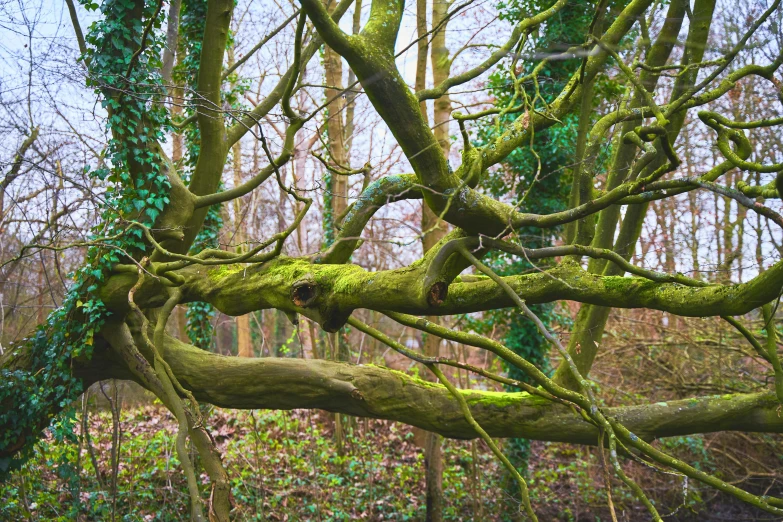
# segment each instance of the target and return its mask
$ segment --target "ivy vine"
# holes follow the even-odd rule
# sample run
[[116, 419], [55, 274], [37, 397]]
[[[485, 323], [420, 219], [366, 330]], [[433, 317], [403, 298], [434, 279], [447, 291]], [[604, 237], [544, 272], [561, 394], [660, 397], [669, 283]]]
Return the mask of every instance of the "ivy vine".
[[[490, 173], [483, 184], [492, 197], [509, 200], [523, 211], [540, 214], [548, 214], [564, 210], [567, 204], [570, 172], [560, 166], [573, 164], [578, 129], [576, 113], [563, 117], [563, 124], [537, 133], [530, 146], [518, 148], [507, 157], [500, 168]], [[499, 325], [505, 330], [503, 342], [508, 348], [532, 363], [549, 376], [553, 372], [548, 357], [550, 346], [534, 324], [519, 313], [500, 310], [486, 313], [481, 327], [487, 331]], [[567, 6], [541, 28], [539, 34], [531, 35], [529, 45], [539, 54], [556, 51], [563, 42], [574, 42], [584, 34], [592, 19], [595, 4], [589, 0], [581, 0]], [[539, 92], [546, 103], [550, 103], [563, 88], [565, 83], [581, 64], [581, 59], [553, 61], [541, 71], [537, 80]], [[531, 12], [537, 12], [550, 6], [548, 2], [539, 0], [509, 0], [498, 5], [501, 18], [516, 24]], [[508, 107], [514, 93], [513, 81], [507, 64], [491, 75], [488, 87], [494, 96], [498, 107]], [[485, 260], [499, 275], [517, 274], [534, 269], [530, 262], [492, 251]], [[530, 248], [540, 248], [552, 245], [560, 231], [527, 227], [516, 231], [515, 240]], [[526, 475], [531, 446], [527, 439], [516, 438], [509, 440], [508, 448], [509, 458], [522, 475]], [[548, 328], [557, 323], [567, 322], [568, 318], [560, 316], [551, 302], [530, 307]], [[491, 143], [496, 137], [497, 127], [493, 122], [479, 128], [479, 144]], [[534, 385], [526, 375], [514, 366], [504, 365], [509, 378]], [[516, 74], [522, 76], [532, 72], [535, 62], [525, 62]], [[510, 123], [518, 114], [507, 114], [502, 117], [503, 123]], [[524, 85], [528, 90], [534, 85]]]
[[[90, 26], [86, 39], [89, 48], [81, 59], [88, 67], [87, 85], [94, 89], [107, 113], [108, 142], [103, 163], [96, 169], [84, 168], [89, 175], [107, 183], [100, 215], [101, 223], [92, 230], [85, 263], [73, 276], [73, 283], [62, 303], [31, 336], [23, 340], [29, 370], [12, 367], [0, 370], [0, 480], [21, 466], [32, 454], [38, 431], [48, 426], [57, 440], [74, 440], [75, 411], [68, 406], [82, 393], [81, 380], [72, 374], [73, 360], [91, 358], [95, 337], [110, 315], [98, 294], [98, 288], [108, 277], [114, 265], [130, 256], [139, 258], [149, 250], [139, 228], [126, 226], [130, 220], [152, 225], [168, 203], [170, 185], [159, 149], [169, 125], [167, 112], [160, 102], [165, 92], [159, 73], [164, 39], [161, 29], [160, 2], [153, 1], [106, 0], [100, 5], [90, 0], [81, 3], [89, 11], [100, 11], [102, 18]], [[20, 352], [12, 347], [15, 358]]]

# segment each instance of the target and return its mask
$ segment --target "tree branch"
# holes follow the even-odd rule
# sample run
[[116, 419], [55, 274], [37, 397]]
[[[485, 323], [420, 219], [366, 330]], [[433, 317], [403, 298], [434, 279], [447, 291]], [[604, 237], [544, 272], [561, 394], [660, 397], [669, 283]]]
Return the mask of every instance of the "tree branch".
[[[275, 358], [251, 359], [215, 355], [167, 337], [162, 354], [183, 386], [192, 391], [197, 400], [221, 407], [240, 409], [320, 409], [358, 416], [394, 420], [435, 432], [450, 438], [470, 439], [479, 436], [465, 419], [459, 404], [445, 387], [390, 369], [369, 365], [353, 365], [322, 360], [283, 359]], [[783, 419], [776, 414], [777, 402], [772, 394], [738, 394], [605, 409], [606, 415], [643, 439], [733, 430], [783, 433]], [[504, 393], [473, 390], [461, 390], [476, 421], [493, 437], [515, 437], [582, 444], [597, 444], [598, 430], [567, 407], [527, 393]], [[100, 374], [91, 378], [131, 378], [97, 352], [94, 361], [78, 370], [84, 378], [90, 379], [94, 369], [100, 368]]]
[[[476, 312], [513, 306], [512, 300], [493, 281], [457, 282], [439, 288], [437, 299], [432, 299], [424, 283], [431, 256], [401, 269], [371, 272], [355, 265], [315, 264], [306, 259], [280, 257], [261, 264], [249, 265], [236, 264], [213, 266], [193, 265], [170, 273], [183, 284], [183, 302], [209, 302], [228, 315], [237, 316], [258, 310], [273, 308], [304, 315], [320, 324], [326, 331], [337, 331], [355, 309], [395, 311], [417, 315], [447, 315]], [[777, 298], [783, 287], [783, 260], [749, 281], [741, 284], [713, 285], [697, 288], [674, 282], [659, 282], [639, 277], [605, 276], [589, 273], [573, 261], [564, 261], [550, 270], [504, 278], [514, 291], [529, 304], [566, 300], [620, 308], [649, 308], [689, 317], [741, 315]], [[126, 294], [135, 281], [135, 267], [128, 273], [118, 273], [110, 278], [100, 292], [101, 299], [109, 309], [121, 315], [127, 311]], [[140, 291], [138, 299], [143, 307], [162, 306], [162, 282], [149, 279]], [[300, 299], [303, 291], [309, 298]]]

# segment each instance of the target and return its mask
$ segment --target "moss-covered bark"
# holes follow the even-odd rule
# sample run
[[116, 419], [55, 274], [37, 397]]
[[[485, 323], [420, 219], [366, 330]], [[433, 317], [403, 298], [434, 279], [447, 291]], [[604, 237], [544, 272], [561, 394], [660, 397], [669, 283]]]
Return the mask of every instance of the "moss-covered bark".
[[[313, 408], [359, 416], [395, 420], [452, 438], [470, 439], [477, 436], [463, 416], [458, 403], [442, 385], [425, 381], [391, 369], [372, 365], [353, 365], [328, 361], [281, 358], [248, 359], [215, 355], [167, 337], [162, 352], [180, 383], [193, 392], [197, 400], [221, 407], [245, 409], [280, 409]], [[783, 432], [783, 419], [776, 412], [777, 402], [773, 394], [739, 394], [688, 399], [663, 403], [605, 409], [606, 414], [643, 439], [730, 430], [769, 432]], [[530, 394], [463, 390], [475, 420], [492, 436], [593, 444], [597, 442], [597, 429], [567, 407]], [[115, 362], [108, 350], [100, 350], [91, 361], [78, 369], [88, 383], [98, 378], [134, 378], [126, 368]]]
[[[511, 299], [489, 279], [470, 282], [452, 282], [442, 304], [430, 304], [424, 284], [427, 263], [422, 261], [401, 269], [377, 272], [367, 271], [356, 265], [337, 265], [315, 264], [306, 259], [281, 257], [259, 266], [229, 265], [191, 267], [176, 272], [183, 280], [183, 302], [198, 301], [209, 302], [228, 315], [236, 316], [262, 309], [274, 308], [302, 314], [318, 322], [327, 329], [339, 329], [354, 309], [388, 310], [423, 315], [444, 315], [473, 312], [514, 306]], [[696, 287], [673, 283], [657, 282], [639, 277], [603, 276], [589, 273], [573, 262], [565, 261], [549, 271], [503, 278], [523, 299], [532, 304], [565, 299], [593, 304], [623, 308], [650, 308], [690, 317], [700, 317], [744, 314], [776, 298], [783, 287], [783, 261], [746, 283]], [[123, 314], [127, 309], [127, 292], [135, 282], [135, 275], [122, 273], [112, 277], [103, 289], [101, 297], [111, 310]], [[139, 291], [137, 299], [146, 306], [160, 306], [167, 296], [167, 288], [150, 278]], [[308, 289], [308, 300], [300, 300], [301, 289]]]

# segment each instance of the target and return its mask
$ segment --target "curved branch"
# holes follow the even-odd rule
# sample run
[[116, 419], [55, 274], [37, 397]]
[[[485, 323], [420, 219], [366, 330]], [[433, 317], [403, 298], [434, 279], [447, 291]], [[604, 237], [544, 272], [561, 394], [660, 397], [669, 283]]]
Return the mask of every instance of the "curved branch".
[[[226, 47], [233, 5], [229, 0], [208, 2], [202, 48], [198, 70], [196, 111], [200, 137], [200, 150], [194, 172], [188, 188], [195, 196], [215, 192], [219, 183], [228, 149], [226, 141], [226, 130], [223, 116], [221, 98], [222, 74], [224, 51]], [[198, 219], [199, 228], [204, 216]]]
[[87, 49], [83, 33], [78, 17], [74, 2], [73, 0], [66, 0], [66, 2], [77, 42], [80, 53], [86, 60]]
[[[300, 120], [291, 124], [286, 130], [284, 143], [280, 155], [272, 162], [260, 170], [258, 174], [246, 182], [227, 190], [206, 195], [200, 196], [196, 196], [194, 205], [196, 209], [202, 208], [236, 199], [249, 193], [263, 183], [275, 172], [277, 168], [281, 167], [290, 160], [294, 149], [294, 139], [296, 134], [302, 125]], [[260, 139], [265, 141], [265, 137], [261, 134]]]
[[126, 78], [130, 78], [131, 73], [139, 57], [145, 50], [147, 43], [147, 39], [156, 19], [160, 13], [163, 5], [163, 0], [159, 0], [155, 11], [149, 20], [143, 31], [140, 45], [139, 47], [130, 58], [125, 75]]
[[[459, 439], [476, 438], [477, 434], [465, 419], [458, 403], [445, 387], [385, 368], [371, 365], [353, 365], [322, 360], [283, 359], [275, 358], [251, 359], [215, 355], [166, 337], [162, 355], [169, 361], [176, 378], [200, 400], [221, 407], [240, 409], [320, 409], [358, 416], [394, 420]], [[732, 430], [783, 433], [783, 419], [776, 414], [778, 404], [773, 394], [740, 394], [690, 399], [647, 405], [606, 408], [604, 413], [643, 439]], [[492, 437], [513, 437], [584, 444], [597, 444], [598, 430], [567, 407], [527, 393], [504, 393], [461, 389], [475, 419]], [[93, 364], [104, 369], [115, 368], [97, 354]], [[117, 378], [130, 378], [129, 373], [113, 373]], [[79, 370], [84, 376], [89, 369], [83, 368]]]
[[268, 42], [278, 34], [292, 21], [299, 15], [300, 10], [296, 9], [292, 15], [290, 16], [281, 24], [259, 41], [255, 46], [245, 53], [243, 57], [238, 60], [231, 66], [222, 73], [222, 79], [224, 80], [241, 66]]
[[339, 264], [347, 262], [351, 255], [358, 247], [361, 240], [360, 235], [375, 212], [388, 203], [409, 199], [418, 199], [422, 197], [415, 174], [388, 175], [372, 183], [364, 190], [345, 217], [339, 234], [329, 249], [315, 257], [315, 262], [330, 264]]
[[[269, 93], [264, 100], [227, 130], [227, 146], [231, 146], [244, 136], [248, 131], [259, 123], [281, 100], [292, 75], [296, 69], [292, 66], [281, 76], [277, 84]], [[323, 40], [319, 37], [314, 37], [301, 52], [301, 67], [305, 67], [323, 44]], [[341, 0], [332, 12], [331, 19], [337, 23], [355, 0]]]

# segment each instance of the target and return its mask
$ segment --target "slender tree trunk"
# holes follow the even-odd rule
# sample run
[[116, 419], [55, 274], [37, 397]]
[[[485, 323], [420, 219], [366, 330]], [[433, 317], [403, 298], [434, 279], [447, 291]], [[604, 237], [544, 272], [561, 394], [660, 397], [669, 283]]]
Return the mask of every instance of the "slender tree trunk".
[[[690, 251], [692, 259], [692, 272], [691, 277], [701, 279], [699, 257], [699, 239], [698, 234], [700, 222], [700, 208], [698, 202], [698, 197], [696, 191], [690, 191], [688, 194], [688, 206], [690, 218]], [[685, 157], [687, 168], [687, 173], [689, 177], [693, 175], [693, 155], [691, 147], [691, 132], [687, 127], [684, 131], [684, 143], [685, 145], [683, 153]]]
[[[424, 438], [427, 492], [426, 497], [426, 521], [437, 522], [442, 521], [443, 505], [443, 494], [442, 479], [443, 473], [442, 436], [426, 431]], [[434, 86], [449, 78], [451, 62], [446, 41], [446, 25], [444, 21], [449, 3], [433, 0], [431, 22], [433, 28], [444, 22], [442, 26], [433, 35], [430, 53]], [[450, 141], [449, 124], [451, 117], [451, 99], [447, 94], [434, 101], [433, 122], [433, 133], [447, 160], [450, 152]], [[423, 203], [421, 224], [423, 251], [427, 252], [447, 234], [447, 226], [427, 205]], [[419, 40], [416, 86], [423, 89], [426, 82], [426, 38]], [[429, 356], [440, 356], [440, 338], [427, 334], [424, 341], [424, 353]], [[417, 21], [418, 36], [422, 37], [427, 28], [426, 19]], [[426, 0], [420, 0], [417, 4], [417, 16], [426, 13]], [[440, 322], [440, 317], [428, 317], [431, 322]], [[422, 110], [426, 115], [426, 105], [422, 103]]]
[[254, 357], [251, 339], [250, 330], [250, 319], [249, 315], [245, 315], [236, 318], [238, 351], [238, 356], [243, 357]]
[[[171, 72], [167, 70], [169, 60], [173, 61], [175, 57], [170, 57], [167, 53], [164, 58], [164, 74], [169, 76], [164, 76], [172, 85], [170, 92], [170, 100], [171, 106], [170, 111], [172, 121], [179, 121], [183, 115], [184, 89], [180, 82], [174, 82]], [[187, 327], [186, 307], [178, 304], [173, 315], [176, 325], [176, 335], [182, 342], [188, 342]], [[181, 63], [184, 53], [180, 47], [181, 41], [178, 31], [174, 31], [170, 25], [168, 31], [166, 53], [175, 52], [177, 65]], [[172, 162], [179, 168], [183, 157], [184, 145], [184, 138], [181, 132], [171, 132], [172, 154]], [[173, 47], [169, 47], [168, 37], [176, 36], [176, 43]], [[175, 0], [171, 5], [171, 9], [174, 10], [174, 4], [180, 5], [181, 1]], [[178, 6], [175, 12], [179, 13]]]
[[[588, 374], [593, 362], [608, 319], [610, 308], [592, 305], [582, 305], [573, 327], [568, 349], [582, 375]], [[616, 238], [613, 242], [619, 217], [619, 211], [606, 209], [598, 215], [598, 224], [593, 240], [593, 246], [610, 247], [614, 243], [615, 251], [627, 259], [634, 252], [648, 204], [629, 205]], [[672, 44], [681, 28], [686, 6], [682, 1], [671, 2], [668, 10], [666, 23], [648, 56], [648, 65], [663, 65], [671, 52]], [[714, 4], [711, 0], [697, 0], [693, 10], [706, 24], [690, 26], [686, 45], [687, 57], [686, 61], [694, 63], [701, 61], [704, 51], [707, 32], [710, 26]], [[625, 180], [629, 174], [628, 168], [633, 158], [632, 148], [622, 145], [615, 156], [612, 170], [606, 184], [609, 189]], [[576, 390], [579, 385], [572, 376], [566, 365], [561, 364], [555, 372], [554, 380]], [[608, 275], [619, 275], [623, 272], [614, 265], [608, 265], [604, 262], [590, 262], [589, 267], [590, 272]], [[675, 99], [694, 79], [690, 74], [677, 79], [671, 99]], [[667, 126], [670, 142], [674, 141], [682, 128], [685, 120], [678, 117]], [[654, 89], [657, 84], [657, 76], [642, 77], [642, 84]], [[635, 103], [639, 102], [638, 93]]]
[[[344, 124], [346, 101], [342, 94], [343, 86], [342, 78], [343, 72], [342, 59], [340, 55], [326, 45], [324, 53], [324, 70], [326, 87], [325, 94], [327, 100], [331, 100], [327, 106], [327, 131], [329, 154], [332, 163], [338, 168], [345, 166], [349, 163], [348, 151], [345, 142]], [[331, 190], [332, 194], [332, 208], [334, 223], [337, 224], [338, 217], [342, 215], [347, 205], [347, 177], [339, 175], [332, 174]], [[327, 5], [328, 10], [333, 10], [336, 4], [335, 0], [330, 0]]]
[[[346, 95], [342, 92], [344, 88], [342, 78], [343, 72], [342, 57], [327, 46], [324, 55], [324, 70], [326, 87], [325, 92], [326, 99], [330, 101], [327, 107], [327, 134], [330, 160], [338, 171], [350, 166], [350, 150], [347, 145], [346, 130], [353, 131], [353, 104], [346, 106]], [[348, 195], [348, 177], [344, 175], [339, 175], [332, 172], [331, 178], [332, 223], [335, 228], [339, 228], [339, 222], [346, 212]], [[338, 360], [347, 361], [349, 357], [348, 346], [342, 342], [339, 335], [335, 335], [332, 339]], [[353, 21], [354, 31], [358, 30], [359, 18], [356, 14]], [[334, 9], [336, 2], [332, 0], [326, 6], [330, 11]], [[360, 10], [361, 3], [355, 7], [356, 12]]]
[[[240, 357], [254, 357], [250, 332], [250, 316], [246, 314], [235, 318], [237, 345], [237, 355]], [[237, 253], [242, 253], [245, 249], [246, 237], [244, 233], [242, 203], [241, 198], [235, 198], [233, 202], [234, 225], [233, 230], [233, 242], [236, 246]], [[241, 141], [237, 141], [232, 148], [232, 156], [233, 178], [234, 186], [239, 186], [242, 182], [242, 152]], [[228, 49], [227, 54], [229, 68], [235, 64], [235, 55], [233, 46]], [[235, 83], [231, 87], [233, 88], [237, 87]]]
[[[345, 148], [349, 159], [353, 144], [355, 104], [356, 92], [352, 90], [345, 95], [346, 104], [345, 113], [344, 138]], [[362, 0], [356, 0], [354, 4], [354, 12], [352, 22], [352, 33], [355, 35], [360, 32]], [[354, 71], [349, 68], [348, 75], [348, 86], [350, 86], [356, 81], [356, 77]]]
[[[248, 314], [236, 317], [237, 339], [237, 354], [241, 357], [254, 357], [250, 332], [250, 317]], [[237, 251], [242, 252], [245, 248], [245, 239], [244, 228], [242, 222], [242, 211], [239, 199], [234, 199], [234, 211], [235, 223], [234, 240], [237, 245]], [[237, 186], [242, 183], [241, 160], [241, 142], [237, 142], [233, 148], [234, 185]]]
[[[346, 94], [342, 92], [344, 87], [342, 78], [343, 72], [342, 57], [336, 52], [326, 45], [324, 53], [325, 96], [329, 102], [327, 106], [327, 140], [329, 151], [328, 160], [338, 171], [350, 166], [350, 152], [346, 137], [346, 128], [351, 135], [353, 131], [353, 103], [350, 104], [350, 111], [346, 106]], [[331, 182], [327, 190], [331, 190], [331, 225], [335, 235], [347, 208], [348, 190], [348, 177], [332, 172], [330, 176]], [[329, 343], [335, 359], [346, 362], [349, 358], [349, 348], [342, 340], [339, 333], [329, 334]], [[345, 451], [344, 434], [347, 417], [336, 413], [334, 417], [334, 436], [338, 454], [342, 455]], [[355, 31], [359, 23], [361, 4], [355, 6], [353, 23]], [[334, 0], [327, 0], [327, 10], [332, 11], [338, 3]]]

